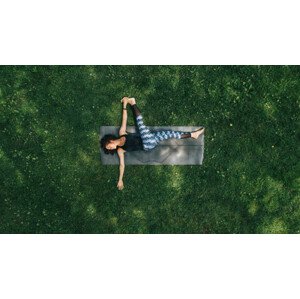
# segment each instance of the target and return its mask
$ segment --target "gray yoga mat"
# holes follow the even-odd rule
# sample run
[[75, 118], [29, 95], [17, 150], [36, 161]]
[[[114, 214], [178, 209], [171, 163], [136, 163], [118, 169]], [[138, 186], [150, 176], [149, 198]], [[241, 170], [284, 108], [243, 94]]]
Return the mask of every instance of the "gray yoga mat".
[[[204, 157], [204, 134], [201, 134], [198, 139], [189, 138], [185, 139], [170, 139], [161, 141], [158, 146], [150, 151], [140, 151], [126, 152], [124, 156], [125, 165], [201, 165]], [[150, 130], [173, 130], [187, 132], [194, 131], [200, 128], [202, 126], [166, 126], [162, 127], [156, 126], [148, 126]], [[117, 154], [113, 155], [107, 155], [100, 147], [101, 159], [102, 165], [114, 165], [119, 164], [119, 158]], [[100, 126], [100, 139], [107, 134], [115, 134], [117, 137], [120, 127], [116, 126]], [[134, 133], [139, 131], [135, 126], [127, 126], [127, 132]]]

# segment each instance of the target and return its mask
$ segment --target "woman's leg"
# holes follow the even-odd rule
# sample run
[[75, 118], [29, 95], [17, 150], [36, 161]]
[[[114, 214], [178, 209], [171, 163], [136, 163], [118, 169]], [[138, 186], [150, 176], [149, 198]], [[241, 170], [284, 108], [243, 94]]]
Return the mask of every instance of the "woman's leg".
[[162, 130], [160, 131], [156, 131], [154, 132], [155, 138], [158, 142], [165, 140], [174, 138], [175, 139], [180, 139], [189, 138], [191, 137], [191, 133], [189, 132], [176, 131], [170, 130]]
[[144, 150], [147, 151], [152, 149], [155, 148], [158, 143], [153, 132], [152, 133], [148, 127], [144, 125], [143, 120], [141, 113], [136, 104], [135, 104], [130, 106], [132, 107], [134, 113], [139, 131], [143, 142]]
[[142, 140], [143, 140], [144, 150], [150, 150], [154, 148], [158, 145], [160, 141], [165, 140], [172, 138], [179, 139], [187, 138], [191, 138], [191, 133], [189, 132], [175, 131], [171, 130], [151, 131], [148, 127], [144, 125], [143, 120], [143, 118], [139, 109], [136, 104], [130, 106], [132, 107], [136, 120], [137, 124]]

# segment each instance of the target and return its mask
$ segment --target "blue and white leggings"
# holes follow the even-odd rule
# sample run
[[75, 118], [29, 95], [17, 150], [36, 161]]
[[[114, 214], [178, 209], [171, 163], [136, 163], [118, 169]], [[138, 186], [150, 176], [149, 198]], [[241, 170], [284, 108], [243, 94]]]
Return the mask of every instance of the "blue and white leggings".
[[156, 147], [159, 143], [161, 141], [166, 140], [171, 138], [180, 139], [182, 134], [186, 134], [190, 132], [175, 131], [171, 130], [169, 130], [151, 131], [148, 127], [144, 125], [142, 116], [141, 114], [136, 117], [136, 118], [141, 138], [142, 138], [144, 150], [147, 151], [151, 150]]

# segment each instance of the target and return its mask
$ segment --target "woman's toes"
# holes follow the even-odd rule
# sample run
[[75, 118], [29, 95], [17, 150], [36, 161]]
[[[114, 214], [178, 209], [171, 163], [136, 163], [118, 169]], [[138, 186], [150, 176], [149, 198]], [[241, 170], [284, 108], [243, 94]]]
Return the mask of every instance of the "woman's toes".
[[201, 135], [204, 131], [206, 129], [203, 128], [199, 130], [199, 135]]

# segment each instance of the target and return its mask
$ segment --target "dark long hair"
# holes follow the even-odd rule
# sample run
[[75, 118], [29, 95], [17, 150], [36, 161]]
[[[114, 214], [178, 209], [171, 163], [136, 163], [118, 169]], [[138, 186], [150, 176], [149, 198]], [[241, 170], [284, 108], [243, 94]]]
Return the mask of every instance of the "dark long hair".
[[101, 148], [102, 148], [105, 154], [109, 154], [114, 155], [116, 152], [117, 154], [117, 149], [114, 149], [110, 150], [106, 148], [106, 145], [112, 140], [116, 140], [120, 138], [112, 134], [106, 134], [100, 141]]

